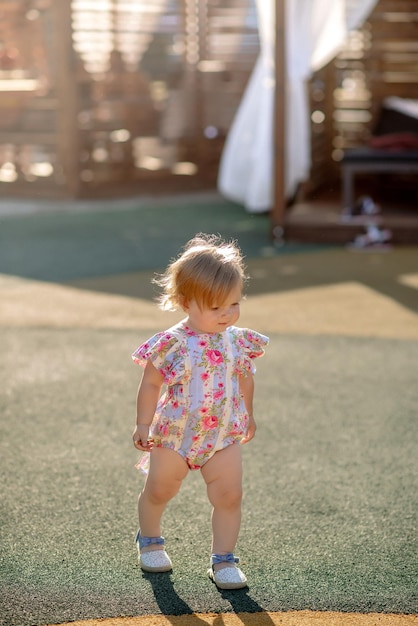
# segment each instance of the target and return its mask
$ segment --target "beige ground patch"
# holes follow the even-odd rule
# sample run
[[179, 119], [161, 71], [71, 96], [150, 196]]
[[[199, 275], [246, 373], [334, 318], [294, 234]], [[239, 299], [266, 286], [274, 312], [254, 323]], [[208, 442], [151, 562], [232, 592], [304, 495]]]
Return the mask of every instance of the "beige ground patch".
[[[418, 339], [418, 316], [392, 299], [356, 282], [348, 282], [251, 296], [243, 302], [240, 325], [253, 327], [267, 334], [271, 332], [302, 334], [322, 334], [379, 337], [390, 337]], [[0, 325], [25, 327], [116, 328], [149, 330], [169, 327], [181, 318], [182, 314], [161, 312], [151, 300], [111, 294], [51, 283], [39, 282], [0, 274], [1, 305], [0, 310]], [[121, 277], [113, 279], [120, 282]]]
[[392, 299], [356, 282], [345, 283], [307, 288], [252, 297], [243, 305], [240, 323], [247, 325], [245, 320], [257, 320], [256, 328], [261, 328], [265, 332], [276, 332], [310, 334], [346, 335], [376, 337], [418, 338], [418, 315], [402, 306]]
[[159, 310], [155, 304], [145, 300], [85, 290], [53, 283], [38, 282], [10, 276], [0, 275], [0, 291], [1, 295], [0, 324], [4, 326], [35, 327], [106, 328], [129, 328], [152, 329], [166, 326], [168, 321], [175, 318]]
[[399, 282], [404, 285], [406, 285], [415, 289], [418, 289], [418, 273], [414, 273], [416, 274], [406, 274], [399, 277]]
[[259, 613], [198, 614], [179, 616], [163, 616], [155, 615], [135, 617], [80, 621], [59, 625], [63, 626], [414, 626], [418, 624], [418, 615], [402, 615], [374, 613], [369, 614], [327, 612], [291, 611], [282, 613], [273, 613], [269, 612]]

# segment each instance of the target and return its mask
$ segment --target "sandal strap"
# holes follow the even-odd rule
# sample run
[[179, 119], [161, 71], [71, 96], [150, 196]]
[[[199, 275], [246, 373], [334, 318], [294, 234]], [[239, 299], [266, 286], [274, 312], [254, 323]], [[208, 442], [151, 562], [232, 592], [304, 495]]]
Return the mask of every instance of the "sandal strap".
[[233, 553], [231, 551], [230, 553], [224, 554], [212, 553], [211, 556], [211, 565], [212, 565], [224, 562], [235, 564], [239, 563], [239, 557], [235, 557]]
[[155, 544], [164, 545], [165, 542], [164, 537], [160, 536], [156, 537], [153, 537], [141, 536], [139, 530], [138, 532], [135, 539], [135, 541], [140, 544], [139, 545], [140, 548], [146, 547], [152, 544]]

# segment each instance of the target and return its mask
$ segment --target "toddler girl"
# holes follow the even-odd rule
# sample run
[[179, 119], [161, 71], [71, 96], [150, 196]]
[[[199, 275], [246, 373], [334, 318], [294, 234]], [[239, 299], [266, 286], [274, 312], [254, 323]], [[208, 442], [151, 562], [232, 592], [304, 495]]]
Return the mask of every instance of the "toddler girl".
[[[160, 572], [171, 570], [172, 564], [164, 546], [160, 523], [166, 505], [176, 494], [189, 470], [200, 470], [207, 487], [207, 494], [212, 507], [212, 551], [208, 574], [220, 589], [242, 588], [247, 585], [247, 578], [237, 566], [238, 560], [234, 555], [241, 520], [242, 468], [240, 443], [247, 443], [254, 437], [256, 426], [253, 415], [254, 359], [263, 355], [268, 338], [254, 331], [235, 326], [240, 314], [240, 303], [245, 276], [242, 255], [234, 243], [226, 243], [216, 236], [198, 235], [186, 245], [182, 254], [167, 269], [157, 282], [164, 289], [159, 303], [166, 310], [182, 307], [186, 315], [185, 319], [167, 330], [156, 334], [134, 352], [133, 360], [145, 368], [138, 391], [136, 426], [133, 436], [134, 447], [145, 452], [137, 466], [147, 473], [145, 485], [138, 499], [139, 529], [136, 539], [141, 567], [145, 571]], [[165, 394], [159, 397], [163, 383], [166, 387]]]

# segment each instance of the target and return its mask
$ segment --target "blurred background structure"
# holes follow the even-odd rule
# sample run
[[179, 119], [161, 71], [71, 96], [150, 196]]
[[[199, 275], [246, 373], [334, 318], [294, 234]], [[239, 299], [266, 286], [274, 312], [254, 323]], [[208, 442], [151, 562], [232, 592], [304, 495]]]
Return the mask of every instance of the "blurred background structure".
[[[0, 0], [0, 184], [3, 197], [58, 198], [87, 198], [208, 189], [216, 189], [221, 159], [226, 141], [261, 49], [256, 0], [59, 0]], [[317, 227], [324, 233], [332, 220], [331, 237], [337, 237], [341, 208], [341, 165], [346, 148], [368, 145], [378, 123], [383, 103], [388, 97], [409, 100], [418, 98], [418, 8], [415, 0], [378, 0], [362, 25], [350, 33], [343, 47], [329, 63], [313, 72], [306, 82], [309, 91], [311, 164], [308, 175], [285, 202], [294, 206], [285, 216], [287, 232], [296, 237], [308, 237]], [[366, 172], [359, 177], [359, 192], [371, 193], [376, 202], [392, 198], [397, 212], [389, 226], [408, 242], [417, 226], [418, 180], [406, 170], [381, 174]], [[332, 204], [332, 218], [323, 211]], [[274, 0], [276, 7], [286, 0]]]
[[[377, 126], [384, 100], [389, 97], [398, 97], [404, 99], [418, 99], [418, 3], [414, 0], [379, 0], [361, 28], [350, 33], [344, 47], [332, 61], [313, 75], [309, 84], [312, 116], [312, 150], [313, 160], [309, 187], [315, 189], [328, 184], [331, 175], [334, 181], [339, 180], [340, 174], [339, 164], [346, 149], [367, 145]], [[409, 190], [418, 191], [416, 181], [409, 180]]]
[[82, 197], [159, 190], [162, 181], [185, 190], [216, 186], [216, 172], [223, 143], [259, 50], [256, 10], [253, 0], [231, 0], [224, 2], [185, 0], [59, 0], [1, 0], [0, 42], [0, 179], [4, 193], [16, 196]]
[[[391, 241], [398, 243], [418, 243], [418, 5], [416, 0], [377, 0], [361, 26], [349, 32], [344, 45], [330, 62], [313, 72], [308, 82], [311, 122], [310, 134], [311, 146], [311, 162], [309, 176], [297, 190], [292, 210], [287, 213], [285, 223], [287, 236], [318, 241], [347, 242], [360, 233], [359, 227], [368, 232], [377, 226], [382, 231], [389, 229]], [[361, 159], [370, 159], [364, 167], [358, 166], [353, 187], [353, 203], [347, 206], [342, 188], [343, 168], [353, 151], [359, 149]], [[377, 166], [368, 151], [379, 150]], [[346, 11], [355, 4], [355, 0], [346, 0]], [[383, 159], [389, 161], [385, 171], [382, 166]], [[394, 165], [395, 159], [403, 162]]]

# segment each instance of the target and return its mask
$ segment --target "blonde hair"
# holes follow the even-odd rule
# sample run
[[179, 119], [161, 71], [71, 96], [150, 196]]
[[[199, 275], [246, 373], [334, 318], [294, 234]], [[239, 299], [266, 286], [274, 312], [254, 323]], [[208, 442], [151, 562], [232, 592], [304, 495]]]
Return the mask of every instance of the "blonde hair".
[[183, 251], [177, 259], [170, 263], [165, 272], [154, 280], [164, 291], [158, 300], [160, 308], [167, 310], [174, 310], [195, 299], [200, 309], [223, 303], [231, 290], [237, 285], [243, 285], [246, 279], [243, 257], [235, 241], [225, 242], [219, 236], [203, 234], [197, 235], [184, 246]]

